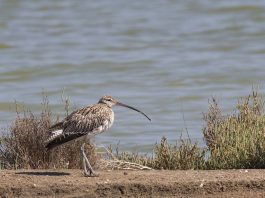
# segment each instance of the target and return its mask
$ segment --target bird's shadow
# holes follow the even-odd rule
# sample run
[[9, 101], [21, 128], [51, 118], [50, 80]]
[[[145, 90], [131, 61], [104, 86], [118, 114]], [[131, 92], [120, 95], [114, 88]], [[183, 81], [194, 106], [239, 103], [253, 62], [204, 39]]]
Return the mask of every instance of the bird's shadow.
[[37, 172], [38, 171], [30, 171], [26, 172], [19, 172], [14, 174], [24, 175], [28, 175], [43, 176], [63, 176], [70, 175], [70, 173], [63, 172], [59, 172], [55, 171], [51, 172], [45, 171], [46, 172], [41, 171]]

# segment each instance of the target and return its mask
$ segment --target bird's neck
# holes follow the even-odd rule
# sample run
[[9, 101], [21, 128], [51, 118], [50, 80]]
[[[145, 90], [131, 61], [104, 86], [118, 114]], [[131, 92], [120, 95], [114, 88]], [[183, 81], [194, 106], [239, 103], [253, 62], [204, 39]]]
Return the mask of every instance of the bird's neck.
[[106, 103], [104, 103], [100, 101], [97, 103], [108, 107], [111, 108], [112, 106]]

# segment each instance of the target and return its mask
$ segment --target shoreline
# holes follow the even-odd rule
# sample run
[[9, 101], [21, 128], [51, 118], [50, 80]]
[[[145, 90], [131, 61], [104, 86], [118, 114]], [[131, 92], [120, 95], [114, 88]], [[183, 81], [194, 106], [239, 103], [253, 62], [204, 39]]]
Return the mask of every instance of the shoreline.
[[262, 197], [265, 193], [265, 169], [256, 169], [246, 170], [242, 169], [234, 170], [177, 170], [173, 171], [163, 170], [139, 171], [130, 171], [124, 170], [116, 171], [100, 171], [100, 176], [90, 178], [84, 177], [81, 170], [71, 169], [66, 169], [46, 170], [0, 170], [0, 197], [48, 197], [52, 196], [61, 197], [160, 197], [164, 196], [169, 197], [210, 197], [214, 196], [227, 197]]

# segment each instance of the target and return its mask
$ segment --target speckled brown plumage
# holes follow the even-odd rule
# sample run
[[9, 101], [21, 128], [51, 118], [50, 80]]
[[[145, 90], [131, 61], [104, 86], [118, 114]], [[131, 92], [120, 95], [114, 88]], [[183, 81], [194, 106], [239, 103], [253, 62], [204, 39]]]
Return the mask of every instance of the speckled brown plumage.
[[[67, 142], [82, 136], [90, 134], [92, 136], [105, 131], [111, 126], [114, 120], [114, 114], [112, 110], [108, 105], [99, 103], [98, 104], [92, 105], [75, 111], [68, 116], [61, 122], [54, 125], [50, 128], [51, 136], [47, 141], [46, 148], [50, 149]], [[52, 131], [62, 130], [62, 133], [58, 135], [52, 135]]]

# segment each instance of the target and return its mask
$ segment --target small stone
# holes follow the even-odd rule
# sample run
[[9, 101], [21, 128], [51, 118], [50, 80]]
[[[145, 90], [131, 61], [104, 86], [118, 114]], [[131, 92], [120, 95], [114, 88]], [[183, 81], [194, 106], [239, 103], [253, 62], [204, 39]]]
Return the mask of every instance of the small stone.
[[125, 172], [122, 174], [127, 175], [128, 175], [128, 172]]
[[199, 186], [201, 189], [204, 185], [204, 180], [205, 182], [204, 178]]

